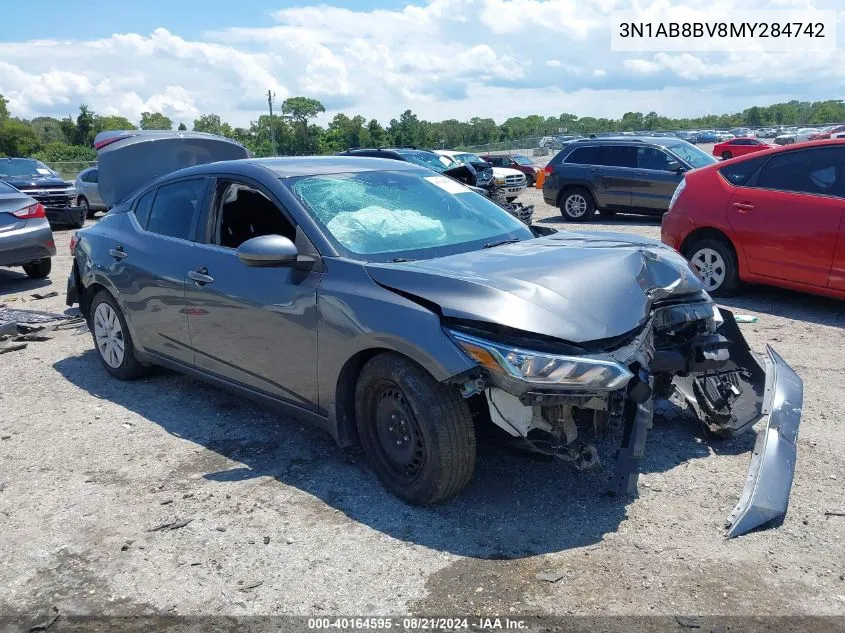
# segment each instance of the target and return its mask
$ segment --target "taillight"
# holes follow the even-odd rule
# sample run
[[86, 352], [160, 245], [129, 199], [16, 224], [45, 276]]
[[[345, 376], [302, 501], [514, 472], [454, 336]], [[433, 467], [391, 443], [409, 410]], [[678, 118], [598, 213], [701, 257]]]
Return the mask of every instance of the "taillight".
[[686, 182], [685, 178], [682, 178], [675, 190], [668, 206], [667, 213], [671, 211], [681, 194], [684, 190], [686, 186]]
[[43, 204], [37, 203], [35, 204], [11, 213], [16, 217], [22, 219], [46, 218], [46, 213]]
[[77, 233], [74, 233], [71, 237], [69, 246], [71, 255], [75, 257], [75, 252], [80, 239]]
[[547, 176], [552, 174], [553, 170], [553, 166], [549, 164], [547, 164], [544, 168], [544, 172]]

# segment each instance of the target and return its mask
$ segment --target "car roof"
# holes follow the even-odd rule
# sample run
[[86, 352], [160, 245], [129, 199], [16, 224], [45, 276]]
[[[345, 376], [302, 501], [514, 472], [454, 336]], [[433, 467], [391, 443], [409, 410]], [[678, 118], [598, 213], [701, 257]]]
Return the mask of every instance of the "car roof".
[[184, 176], [194, 174], [209, 174], [230, 172], [234, 169], [253, 166], [267, 169], [284, 178], [289, 177], [390, 170], [392, 171], [403, 170], [412, 171], [421, 169], [418, 165], [393, 159], [355, 156], [328, 156], [249, 158], [211, 163], [185, 168], [175, 172], [171, 175]]

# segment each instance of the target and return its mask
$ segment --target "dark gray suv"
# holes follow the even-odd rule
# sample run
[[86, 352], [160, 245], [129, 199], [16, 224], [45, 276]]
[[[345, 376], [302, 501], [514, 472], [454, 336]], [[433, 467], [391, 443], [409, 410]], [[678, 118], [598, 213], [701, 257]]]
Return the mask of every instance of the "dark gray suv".
[[564, 218], [570, 221], [582, 222], [590, 219], [597, 209], [603, 215], [613, 215], [619, 211], [661, 215], [666, 212], [675, 189], [686, 171], [714, 163], [714, 158], [688, 142], [676, 138], [642, 137], [641, 138], [593, 139], [569, 142], [546, 166], [546, 176], [543, 187], [544, 198], [547, 203], [559, 207]]

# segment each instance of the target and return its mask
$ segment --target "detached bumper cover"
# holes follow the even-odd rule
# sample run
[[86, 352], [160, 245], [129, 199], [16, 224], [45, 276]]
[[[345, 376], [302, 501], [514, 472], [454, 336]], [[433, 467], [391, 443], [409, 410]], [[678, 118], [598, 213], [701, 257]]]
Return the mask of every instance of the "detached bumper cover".
[[729, 538], [743, 534], [766, 523], [783, 517], [787, 510], [797, 456], [796, 445], [803, 401], [803, 382], [791, 368], [771, 347], [767, 345], [766, 380], [763, 404], [763, 412], [766, 425], [759, 433], [754, 449], [748, 477], [739, 501], [727, 520]]

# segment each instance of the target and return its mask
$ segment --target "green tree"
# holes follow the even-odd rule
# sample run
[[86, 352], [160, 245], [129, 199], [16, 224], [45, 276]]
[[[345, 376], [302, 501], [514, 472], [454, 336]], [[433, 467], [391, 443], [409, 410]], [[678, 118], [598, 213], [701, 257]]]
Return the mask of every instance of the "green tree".
[[1, 122], [9, 118], [9, 113], [7, 105], [9, 101], [0, 93], [0, 122]]
[[90, 146], [93, 142], [95, 134], [95, 115], [91, 109], [83, 103], [79, 108], [79, 114], [76, 120], [76, 133], [74, 139], [74, 144], [85, 146]]
[[182, 131], [187, 131], [187, 127], [184, 122], [180, 122], [177, 128], [177, 130]]
[[95, 161], [97, 157], [96, 151], [91, 147], [87, 147], [76, 145], [71, 145], [61, 142], [54, 142], [48, 144], [33, 156], [46, 163], [82, 161]]
[[388, 136], [386, 131], [376, 119], [372, 119], [367, 123], [367, 128], [372, 146], [377, 147], [382, 147], [388, 143]]
[[61, 120], [50, 117], [36, 117], [29, 122], [31, 126], [38, 136], [43, 144], [47, 144], [57, 142], [67, 143], [73, 141], [73, 138], [68, 138], [63, 129]]
[[107, 116], [96, 115], [94, 127], [97, 133], [104, 131], [125, 130], [134, 130], [138, 128], [126, 118], [122, 116], [109, 115]]
[[297, 131], [297, 151], [312, 151], [313, 148], [309, 142], [309, 120], [315, 118], [321, 113], [325, 112], [325, 108], [319, 100], [313, 99], [306, 97], [299, 96], [286, 99], [283, 101], [281, 110], [284, 117], [296, 124]]
[[41, 147], [41, 143], [35, 130], [28, 124], [18, 119], [12, 118], [8, 118], [0, 123], [0, 154], [15, 157], [25, 157], [30, 156], [37, 151]]
[[140, 127], [143, 130], [171, 130], [173, 126], [171, 119], [161, 113], [157, 113], [143, 112], [141, 116]]
[[193, 127], [194, 131], [210, 133], [228, 137], [232, 137], [232, 129], [230, 125], [222, 121], [220, 116], [216, 114], [206, 114], [194, 120]]

